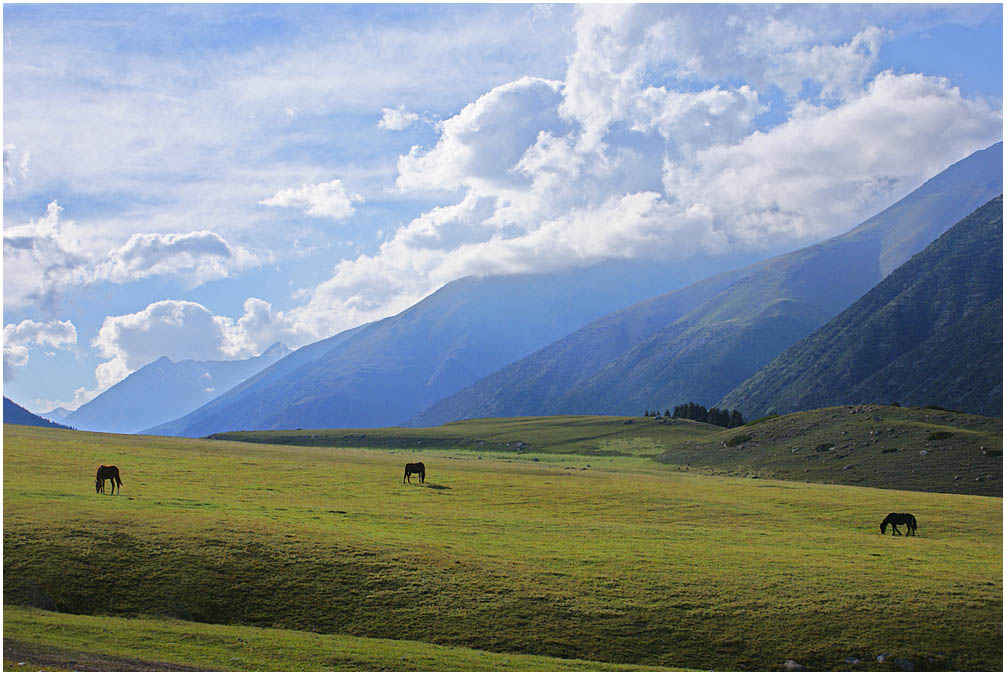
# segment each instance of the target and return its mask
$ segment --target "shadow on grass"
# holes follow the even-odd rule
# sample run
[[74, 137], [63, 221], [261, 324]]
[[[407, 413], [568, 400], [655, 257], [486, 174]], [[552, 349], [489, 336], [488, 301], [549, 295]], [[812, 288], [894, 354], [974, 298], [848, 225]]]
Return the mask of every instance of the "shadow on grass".
[[451, 487], [437, 484], [427, 483], [422, 484], [428, 488], [436, 490], [451, 490]]

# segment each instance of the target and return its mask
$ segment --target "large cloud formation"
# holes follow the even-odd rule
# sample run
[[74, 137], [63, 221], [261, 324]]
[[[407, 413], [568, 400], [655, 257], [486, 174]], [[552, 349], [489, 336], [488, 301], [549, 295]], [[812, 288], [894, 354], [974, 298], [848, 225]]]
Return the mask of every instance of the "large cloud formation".
[[228, 317], [215, 315], [202, 304], [180, 300], [165, 300], [152, 303], [142, 310], [131, 314], [106, 317], [92, 344], [104, 361], [94, 370], [98, 388], [93, 390], [79, 389], [72, 405], [79, 406], [141, 367], [163, 356], [168, 356], [175, 361], [190, 359], [201, 360], [221, 360], [246, 358], [260, 354], [274, 342], [296, 343], [300, 338], [291, 319], [273, 309], [270, 303], [255, 297], [245, 301], [243, 315], [236, 321]]
[[[103, 360], [96, 377], [101, 388], [157, 357], [214, 359], [247, 356], [280, 338], [293, 347], [402, 310], [445, 283], [463, 276], [552, 270], [614, 258], [666, 258], [795, 247], [849, 229], [953, 162], [1002, 138], [1001, 102], [966, 97], [946, 78], [879, 68], [882, 47], [895, 28], [918, 30], [956, 10], [944, 7], [809, 5], [590, 5], [574, 10], [573, 45], [564, 67], [545, 67], [554, 48], [525, 43], [527, 70], [482, 65], [468, 73], [469, 56], [502, 49], [511, 40], [492, 20], [451, 28], [449, 39], [416, 42], [401, 28], [382, 42], [381, 60], [365, 59], [367, 39], [350, 40], [355, 60], [319, 45], [307, 55], [295, 50], [260, 68], [219, 69], [195, 97], [170, 97], [149, 112], [186, 131], [178, 149], [146, 145], [147, 127], [130, 98], [113, 107], [97, 98], [85, 129], [103, 129], [111, 115], [127, 128], [112, 148], [64, 154], [88, 159], [97, 184], [140, 193], [146, 203], [175, 200], [157, 222], [182, 225], [118, 230], [114, 241], [95, 241], [93, 233], [62, 217], [54, 201], [41, 219], [4, 229], [5, 303], [54, 305], [65, 288], [101, 281], [123, 283], [154, 276], [179, 278], [192, 285], [233, 275], [261, 261], [238, 243], [269, 251], [288, 231], [269, 226], [293, 220], [279, 208], [297, 210], [315, 225], [325, 218], [351, 231], [360, 213], [386, 199], [422, 205], [407, 218], [381, 222], [383, 240], [335, 263], [327, 279], [295, 292], [300, 306], [278, 312], [266, 301], [249, 298], [238, 319], [215, 315], [202, 304], [163, 300], [133, 314], [108, 317], [94, 343]], [[369, 112], [367, 127], [376, 137], [424, 139], [378, 169], [335, 158], [316, 135], [330, 106]], [[5, 146], [5, 187], [24, 180], [30, 156]], [[30, 140], [32, 174], [74, 172]], [[431, 110], [450, 90], [453, 114], [436, 123], [410, 110]], [[78, 124], [59, 124], [60, 149], [100, 134], [80, 134]], [[131, 180], [168, 156], [163, 180], [135, 186]], [[213, 116], [222, 99], [246, 114], [222, 123]], [[196, 219], [185, 205], [217, 205]], [[16, 119], [34, 119], [24, 105], [11, 109]], [[189, 228], [190, 222], [222, 224], [210, 230]], [[125, 169], [105, 161], [107, 151], [123, 160]], [[459, 96], [461, 84], [474, 82], [480, 89]], [[313, 116], [317, 127], [296, 127], [296, 121]], [[286, 145], [296, 148], [296, 161], [279, 151]], [[376, 189], [361, 177], [382, 176]], [[420, 58], [412, 58], [418, 44], [428, 45]], [[104, 76], [117, 83], [118, 72], [111, 67]], [[173, 74], [187, 84], [189, 68]], [[529, 9], [541, 22], [550, 12]]]
[[401, 192], [443, 191], [460, 196], [456, 202], [432, 209], [399, 228], [375, 253], [338, 263], [331, 278], [314, 289], [309, 304], [295, 312], [322, 334], [400, 310], [444, 283], [461, 276], [547, 270], [611, 258], [675, 257], [801, 244], [845, 230], [894, 201], [954, 161], [1001, 138], [1001, 110], [985, 101], [966, 99], [947, 78], [877, 70], [876, 63], [886, 30], [861, 23], [847, 9], [826, 7], [593, 5], [581, 9], [576, 25], [577, 46], [563, 81], [526, 77], [492, 89], [440, 124], [438, 141], [431, 147], [414, 147], [399, 159], [396, 189]]

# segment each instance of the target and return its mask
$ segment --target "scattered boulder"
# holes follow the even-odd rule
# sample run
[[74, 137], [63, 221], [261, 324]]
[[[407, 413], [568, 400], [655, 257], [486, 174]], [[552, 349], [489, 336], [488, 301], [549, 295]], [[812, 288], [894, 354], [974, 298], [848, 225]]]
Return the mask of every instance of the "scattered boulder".
[[919, 452], [919, 454], [921, 457], [925, 457], [928, 453], [928, 451], [924, 449]]
[[910, 661], [906, 659], [902, 658], [895, 658], [893, 661], [898, 668], [903, 671], [915, 671], [915, 665]]
[[844, 662], [851, 665], [855, 665], [861, 663], [861, 659], [851, 656], [844, 659]]
[[805, 671], [807, 670], [804, 666], [792, 659], [787, 659], [783, 664], [784, 670], [789, 671]]
[[880, 663], [883, 663], [887, 661], [890, 656], [891, 655], [887, 653], [883, 653], [876, 656], [876, 661]]

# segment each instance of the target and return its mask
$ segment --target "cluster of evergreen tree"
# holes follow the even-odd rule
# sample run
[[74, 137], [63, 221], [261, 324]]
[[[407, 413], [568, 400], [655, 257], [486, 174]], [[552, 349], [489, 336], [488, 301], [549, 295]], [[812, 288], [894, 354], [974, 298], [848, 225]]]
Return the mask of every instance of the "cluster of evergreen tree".
[[729, 410], [714, 408], [709, 409], [693, 402], [675, 406], [673, 417], [683, 418], [716, 425], [727, 428], [734, 428], [745, 424], [742, 414], [736, 409]]

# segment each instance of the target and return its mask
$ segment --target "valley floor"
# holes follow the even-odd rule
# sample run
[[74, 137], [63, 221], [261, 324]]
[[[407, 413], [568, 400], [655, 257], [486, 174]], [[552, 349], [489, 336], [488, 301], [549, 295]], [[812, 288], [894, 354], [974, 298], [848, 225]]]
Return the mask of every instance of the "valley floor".
[[[435, 650], [470, 650], [480, 654], [585, 660], [618, 668], [623, 665], [710, 670], [779, 670], [788, 658], [817, 670], [883, 667], [874, 657], [883, 653], [937, 669], [994, 670], [1002, 669], [1002, 498], [698, 475], [630, 454], [625, 439], [605, 442], [622, 455], [543, 453], [501, 450], [319, 447], [97, 434], [4, 425], [4, 592], [6, 641], [40, 646], [61, 622], [81, 621], [80, 634], [105, 628], [106, 644], [162, 628], [131, 629], [116, 622], [159, 622], [186, 637], [221, 624], [221, 631], [293, 630], [310, 634], [309, 640], [412, 641]], [[890, 511], [913, 511], [921, 524], [918, 537], [881, 536], [877, 524]], [[93, 472], [99, 463], [119, 465], [124, 483], [120, 496], [94, 494]], [[167, 650], [160, 654], [114, 653], [134, 659], [220, 668]], [[402, 484], [402, 466], [420, 459], [427, 465], [426, 483]], [[384, 665], [380, 644], [360, 645], [369, 665]], [[113, 654], [90, 640], [61, 647], [91, 654]], [[25, 605], [62, 612], [24, 611]], [[509, 668], [493, 663], [473, 670]], [[657, 443], [642, 454], [657, 455]]]

